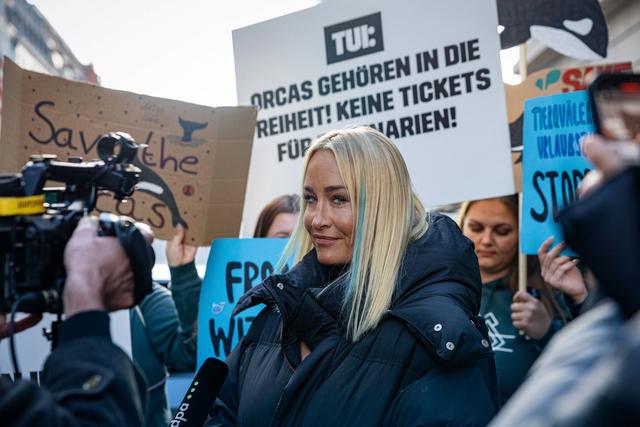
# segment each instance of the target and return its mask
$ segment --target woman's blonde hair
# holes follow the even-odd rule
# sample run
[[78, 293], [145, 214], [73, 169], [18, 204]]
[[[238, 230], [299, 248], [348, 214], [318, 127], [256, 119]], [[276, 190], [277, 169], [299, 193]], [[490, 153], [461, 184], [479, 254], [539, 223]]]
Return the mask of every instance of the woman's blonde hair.
[[[333, 153], [342, 179], [349, 194], [354, 221], [352, 258], [347, 272], [345, 297], [343, 305], [347, 320], [347, 331], [350, 338], [355, 342], [368, 331], [376, 327], [391, 304], [402, 260], [409, 242], [421, 237], [427, 229], [425, 209], [413, 189], [407, 168], [399, 149], [384, 135], [371, 127], [356, 127], [328, 132], [314, 142], [306, 152], [303, 173], [305, 177], [310, 160], [317, 151], [326, 150]], [[304, 197], [301, 201], [301, 213], [296, 227], [285, 249], [280, 266], [295, 252], [297, 262], [312, 249], [312, 241], [304, 226], [303, 218], [306, 207]]]

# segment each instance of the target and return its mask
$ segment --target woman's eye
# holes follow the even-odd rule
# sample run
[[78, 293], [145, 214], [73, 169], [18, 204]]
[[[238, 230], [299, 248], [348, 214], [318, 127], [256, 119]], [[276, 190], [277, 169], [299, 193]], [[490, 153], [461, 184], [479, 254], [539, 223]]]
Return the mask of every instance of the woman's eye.
[[341, 205], [349, 201], [348, 200], [348, 199], [342, 196], [335, 196], [332, 198], [332, 202], [337, 205]]
[[306, 195], [305, 194], [304, 199], [307, 204], [314, 203], [316, 200], [315, 196], [311, 195]]
[[505, 236], [511, 233], [513, 229], [509, 228], [498, 228], [495, 230], [496, 234], [497, 234], [501, 236]]

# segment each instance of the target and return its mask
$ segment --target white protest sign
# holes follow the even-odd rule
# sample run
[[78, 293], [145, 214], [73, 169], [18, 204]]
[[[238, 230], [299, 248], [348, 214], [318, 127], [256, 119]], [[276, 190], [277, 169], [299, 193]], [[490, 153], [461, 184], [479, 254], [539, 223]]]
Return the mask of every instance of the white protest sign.
[[238, 102], [260, 106], [254, 142], [243, 217], [244, 231], [252, 230], [261, 208], [271, 199], [281, 194], [299, 192], [303, 153], [312, 140], [327, 130], [361, 124], [372, 125], [393, 139], [404, 156], [418, 194], [427, 206], [508, 194], [514, 191], [504, 89], [501, 76], [495, 0], [450, 1], [398, 0], [356, 0], [347, 2], [330, 2], [296, 13], [237, 30], [233, 34]]
[[[57, 317], [46, 313], [40, 322], [35, 326], [20, 333], [15, 336], [16, 352], [22, 378], [35, 380], [39, 381], [39, 377], [45, 361], [51, 351], [51, 342], [46, 339], [43, 334], [43, 328], [50, 329], [51, 322]], [[113, 341], [131, 357], [131, 345], [130, 318], [128, 310], [121, 310], [110, 314], [110, 328]], [[0, 341], [0, 375], [9, 374], [12, 379], [14, 375], [9, 352], [9, 338]], [[91, 358], [91, 354], [86, 354], [87, 359]]]

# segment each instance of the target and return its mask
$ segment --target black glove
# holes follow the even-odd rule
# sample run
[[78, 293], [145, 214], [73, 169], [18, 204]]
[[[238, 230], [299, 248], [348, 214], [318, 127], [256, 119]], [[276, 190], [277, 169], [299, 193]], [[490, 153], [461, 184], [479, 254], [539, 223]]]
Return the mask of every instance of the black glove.
[[293, 268], [284, 274], [271, 276], [262, 283], [247, 291], [240, 299], [235, 307], [232, 316], [236, 314], [258, 304], [263, 303], [267, 305], [272, 305], [276, 304], [285, 318], [293, 312], [292, 304], [297, 306], [306, 290], [314, 287], [319, 289], [337, 278], [344, 269], [342, 266], [324, 265], [318, 262], [316, 252], [313, 248]]

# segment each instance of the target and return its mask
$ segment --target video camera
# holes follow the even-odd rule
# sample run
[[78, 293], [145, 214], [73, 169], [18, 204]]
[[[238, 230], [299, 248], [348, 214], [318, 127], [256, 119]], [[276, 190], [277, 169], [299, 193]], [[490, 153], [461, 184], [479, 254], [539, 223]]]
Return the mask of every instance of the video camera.
[[[100, 160], [84, 161], [80, 158], [71, 158], [66, 162], [57, 160], [55, 155], [33, 155], [19, 174], [0, 175], [0, 264], [2, 268], [3, 282], [0, 288], [0, 313], [8, 313], [12, 311], [62, 313], [62, 292], [66, 276], [63, 261], [64, 249], [81, 217], [95, 208], [98, 195], [104, 192], [112, 192], [115, 199], [122, 200], [132, 195], [142, 171], [131, 163], [136, 155], [138, 146], [129, 134], [119, 132], [104, 134], [97, 143], [97, 149]], [[153, 265], [153, 256], [150, 248], [131, 219], [103, 213], [100, 217], [99, 234], [117, 236], [130, 259], [135, 281], [134, 295], [137, 305], [151, 290], [151, 269]], [[64, 183], [61, 187], [43, 187], [48, 180]]]

